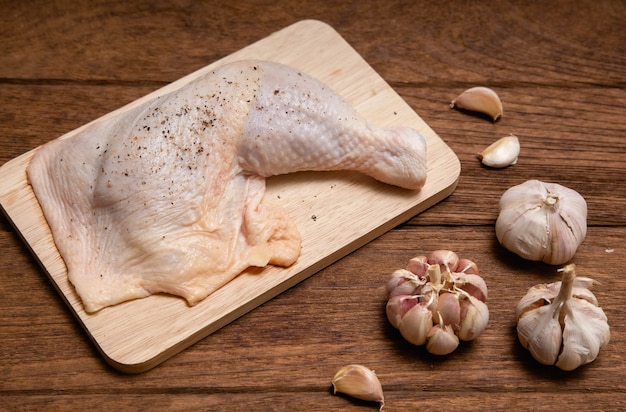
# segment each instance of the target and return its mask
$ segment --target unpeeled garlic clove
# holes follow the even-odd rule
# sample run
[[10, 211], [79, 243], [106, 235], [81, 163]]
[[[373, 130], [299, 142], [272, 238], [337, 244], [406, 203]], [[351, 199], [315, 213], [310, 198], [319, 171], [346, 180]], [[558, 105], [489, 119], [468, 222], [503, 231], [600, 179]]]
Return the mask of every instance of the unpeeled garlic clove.
[[503, 105], [498, 95], [490, 88], [480, 86], [467, 89], [451, 102], [450, 107], [465, 110], [483, 113], [489, 116], [494, 122], [503, 115]]
[[529, 312], [524, 316], [519, 319], [517, 326], [518, 337], [522, 346], [528, 349], [535, 360], [545, 365], [555, 365], [562, 343], [562, 331], [558, 319], [553, 316], [554, 309], [550, 305], [546, 305]]
[[398, 269], [393, 273], [388, 282], [386, 286], [387, 294], [389, 298], [398, 295], [411, 295], [421, 282], [417, 277], [417, 276], [408, 270], [404, 269]]
[[459, 256], [455, 252], [448, 250], [435, 250], [428, 255], [428, 261], [431, 265], [438, 264], [440, 265], [442, 271], [455, 272], [459, 261]]
[[453, 328], [449, 325], [438, 324], [431, 329], [428, 336], [428, 340], [426, 346], [427, 351], [436, 355], [447, 355], [453, 352], [459, 346], [459, 339], [454, 332]]
[[406, 266], [406, 270], [407, 270], [419, 277], [424, 277], [430, 265], [426, 256], [416, 256], [418, 257], [411, 258]]
[[417, 296], [407, 295], [396, 295], [391, 297], [390, 297], [386, 305], [386, 312], [388, 319], [393, 326], [398, 330], [403, 322], [402, 319], [409, 310], [415, 306], [419, 304], [419, 299]]
[[476, 274], [455, 274], [454, 278], [455, 286], [460, 289], [464, 291], [483, 302], [486, 302], [488, 295], [488, 291], [487, 286], [483, 278]]
[[333, 390], [335, 394], [339, 392], [362, 400], [376, 402], [380, 404], [380, 410], [382, 411], [384, 403], [384, 393], [380, 382], [374, 371], [362, 365], [356, 364], [352, 364], [343, 367], [336, 373], [332, 380]]
[[483, 332], [487, 325], [489, 320], [489, 313], [487, 305], [482, 301], [475, 297], [470, 295], [461, 300], [461, 320], [457, 334], [460, 340], [469, 341], [474, 339]]
[[498, 140], [479, 153], [478, 156], [484, 165], [494, 168], [503, 168], [517, 163], [521, 148], [519, 140], [515, 135], [511, 134]]
[[454, 328], [459, 326], [461, 322], [461, 307], [459, 301], [459, 295], [454, 293], [448, 293], [444, 292], [439, 297], [436, 306], [432, 310], [441, 317], [441, 322], [446, 325], [450, 325]]
[[479, 275], [478, 267], [477, 267], [476, 263], [469, 259], [465, 258], [458, 259], [456, 271], [461, 273], [468, 274]]
[[432, 313], [425, 305], [417, 304], [405, 313], [400, 322], [398, 329], [405, 340], [415, 345], [420, 346], [425, 344], [427, 340], [429, 331], [430, 331], [433, 325], [433, 318]]

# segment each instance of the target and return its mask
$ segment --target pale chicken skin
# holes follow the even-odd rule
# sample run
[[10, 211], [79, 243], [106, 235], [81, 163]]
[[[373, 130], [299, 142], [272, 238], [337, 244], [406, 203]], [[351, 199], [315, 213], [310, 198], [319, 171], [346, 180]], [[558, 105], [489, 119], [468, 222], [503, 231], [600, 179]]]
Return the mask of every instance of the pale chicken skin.
[[249, 267], [272, 265], [289, 266], [297, 260], [301, 250], [301, 235], [284, 209], [264, 199], [265, 177], [299, 171], [354, 170], [386, 183], [409, 189], [420, 189], [426, 180], [426, 143], [422, 136], [409, 127], [384, 130], [365, 121], [348, 103], [320, 82], [288, 66], [264, 61], [240, 61], [223, 66], [174, 91], [121, 114], [115, 121], [97, 121], [73, 136], [49, 142], [36, 153], [27, 169], [28, 178], [52, 232], [54, 241], [67, 267], [69, 277], [88, 312], [156, 293], [166, 293], [183, 297], [192, 306]]

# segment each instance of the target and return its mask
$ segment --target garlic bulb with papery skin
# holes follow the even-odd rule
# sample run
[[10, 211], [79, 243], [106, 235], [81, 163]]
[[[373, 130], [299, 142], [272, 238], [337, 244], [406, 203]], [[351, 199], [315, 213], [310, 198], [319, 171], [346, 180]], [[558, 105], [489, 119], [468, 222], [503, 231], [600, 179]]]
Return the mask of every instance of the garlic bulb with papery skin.
[[519, 185], [509, 188], [502, 196], [499, 203], [500, 210], [495, 227], [497, 239], [508, 250], [526, 259], [556, 265], [564, 264], [570, 260], [586, 236], [587, 224], [587, 205], [585, 199], [576, 191], [555, 183], [547, 183], [536, 180], [529, 180]]
[[489, 315], [486, 303], [487, 295], [487, 285], [479, 275], [477, 265], [469, 259], [460, 259], [456, 253], [448, 250], [437, 250], [426, 256], [419, 256], [409, 260], [406, 269], [395, 270], [386, 284], [388, 300], [386, 307], [387, 318], [394, 327], [399, 330], [404, 339], [415, 345], [425, 345], [428, 352], [438, 355], [447, 355], [457, 348], [460, 340], [470, 341], [479, 336], [487, 326]]
[[588, 288], [594, 283], [590, 278], [576, 277], [574, 263], [560, 269], [563, 273], [562, 281], [548, 284], [542, 284], [532, 287], [517, 305], [516, 313], [518, 321], [517, 327], [518, 337], [522, 345], [527, 348], [538, 362], [548, 365], [555, 365], [561, 369], [569, 371], [595, 360], [600, 350], [610, 340], [610, 331], [606, 315], [598, 305], [596, 297]]

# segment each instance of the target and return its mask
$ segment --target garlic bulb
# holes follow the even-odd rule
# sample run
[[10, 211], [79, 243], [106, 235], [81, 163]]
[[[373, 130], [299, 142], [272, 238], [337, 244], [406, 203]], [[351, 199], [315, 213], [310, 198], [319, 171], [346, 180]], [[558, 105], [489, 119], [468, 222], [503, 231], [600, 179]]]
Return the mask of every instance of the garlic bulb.
[[593, 282], [590, 278], [576, 277], [574, 263], [560, 269], [563, 273], [562, 281], [548, 284], [542, 284], [532, 287], [517, 305], [517, 333], [521, 344], [530, 351], [533, 357], [542, 364], [555, 365], [561, 369], [569, 371], [594, 360], [603, 346], [607, 344], [610, 338], [610, 331], [606, 315], [598, 305], [597, 299], [589, 289]]
[[508, 250], [526, 259], [536, 261], [543, 261], [549, 264], [558, 265], [568, 262], [574, 255], [577, 249], [586, 236], [587, 205], [585, 199], [575, 191], [555, 183], [546, 183], [536, 180], [530, 180], [519, 185], [509, 188], [502, 196], [499, 203], [500, 211], [495, 226], [496, 235], [499, 242]]
[[418, 256], [408, 262], [406, 269], [397, 270], [391, 275], [386, 287], [388, 299], [386, 307], [387, 318], [406, 340], [416, 345], [425, 345], [428, 352], [439, 355], [445, 355], [454, 351], [459, 346], [459, 340], [469, 341], [479, 336], [487, 326], [489, 315], [486, 303], [487, 295], [487, 285], [479, 275], [477, 265], [469, 259], [460, 259], [456, 253], [446, 250], [437, 250], [426, 256]]
[[343, 367], [336, 373], [332, 380], [333, 393], [342, 393], [361, 400], [377, 402], [380, 404], [380, 411], [382, 411], [384, 403], [384, 396], [382, 386], [375, 372], [364, 366], [356, 364], [352, 364]]

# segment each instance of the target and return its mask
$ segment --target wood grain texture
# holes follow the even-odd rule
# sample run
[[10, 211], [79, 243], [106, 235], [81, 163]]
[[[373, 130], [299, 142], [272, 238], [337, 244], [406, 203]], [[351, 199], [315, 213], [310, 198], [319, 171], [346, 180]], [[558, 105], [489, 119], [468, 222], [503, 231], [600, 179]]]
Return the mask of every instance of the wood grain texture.
[[[563, 410], [618, 411], [626, 409], [625, 320], [623, 263], [626, 259], [626, 32], [626, 5], [620, 0], [528, 2], [346, 1], [332, 4], [318, 1], [282, 1], [268, 6], [262, 1], [247, 0], [222, 4], [210, 2], [0, 2], [0, 164], [295, 22], [308, 18], [320, 19], [335, 28], [455, 152], [463, 165], [458, 187], [450, 197], [232, 323], [145, 374], [127, 376], [114, 371], [103, 362], [7, 220], [0, 217], [0, 370], [5, 378], [0, 383], [0, 410], [138, 409], [163, 410], [375, 410], [375, 406], [331, 394], [330, 379], [339, 367], [356, 360], [376, 370], [386, 391], [386, 411], [426, 408], [458, 410]], [[589, 205], [589, 232], [574, 260], [581, 270], [602, 281], [594, 290], [610, 321], [612, 339], [595, 362], [570, 374], [539, 365], [519, 345], [514, 334], [514, 304], [532, 284], [555, 279], [554, 268], [518, 259], [498, 246], [493, 230], [499, 197], [508, 187], [531, 178], [555, 181], [582, 192]], [[490, 288], [491, 323], [483, 336], [443, 360], [406, 344], [383, 317], [382, 279], [413, 256], [443, 246], [476, 259]], [[496, 123], [449, 109], [448, 103], [463, 89], [476, 85], [492, 86], [504, 100], [505, 116]], [[499, 171], [482, 168], [474, 154], [497, 138], [514, 131], [523, 142], [519, 165]]]

